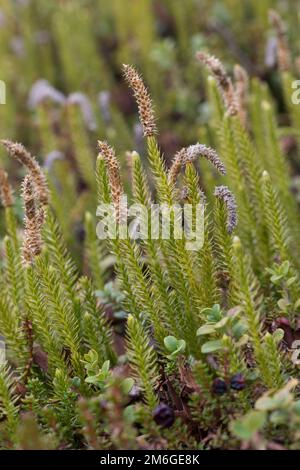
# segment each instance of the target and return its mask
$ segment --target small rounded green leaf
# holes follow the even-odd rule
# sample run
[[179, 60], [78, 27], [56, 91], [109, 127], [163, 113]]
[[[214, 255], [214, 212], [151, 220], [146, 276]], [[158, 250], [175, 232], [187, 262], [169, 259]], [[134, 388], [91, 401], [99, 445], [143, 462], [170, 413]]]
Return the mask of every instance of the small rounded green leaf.
[[201, 350], [201, 351], [203, 354], [207, 354], [223, 349], [223, 344], [221, 340], [212, 340], [214, 341], [209, 341], [203, 344]]
[[281, 311], [287, 311], [288, 308], [290, 304], [288, 300], [286, 298], [282, 298], [278, 300], [277, 304]]
[[101, 369], [102, 372], [107, 373], [109, 371], [110, 365], [110, 361], [108, 360], [104, 362]]
[[220, 329], [224, 327], [227, 323], [229, 321], [229, 317], [225, 317], [223, 318], [214, 325], [216, 329]]
[[286, 423], [286, 424], [288, 423], [289, 415], [286, 411], [282, 410], [276, 410], [272, 412], [270, 416], [270, 422], [271, 422], [276, 425], [278, 425]]
[[273, 398], [268, 396], [261, 396], [256, 402], [255, 407], [257, 410], [264, 411], [270, 411], [276, 408], [276, 404]]
[[202, 326], [197, 330], [197, 336], [205, 335], [210, 334], [215, 332], [215, 328], [214, 325], [211, 325], [207, 324]]
[[177, 351], [180, 352], [184, 352], [186, 348], [186, 344], [185, 340], [182, 339], [178, 341], [178, 347]]
[[265, 412], [261, 411], [251, 411], [239, 420], [234, 421], [231, 425], [231, 430], [239, 439], [244, 440], [250, 440], [256, 432], [258, 432], [264, 426], [266, 418]]
[[164, 338], [164, 342], [165, 346], [168, 351], [173, 352], [178, 348], [178, 340], [173, 336], [168, 336]]
[[273, 334], [274, 340], [279, 343], [283, 338], [284, 337], [284, 333], [283, 329], [278, 328], [278, 330], [277, 328]]
[[128, 394], [131, 390], [134, 384], [134, 380], [132, 378], [128, 377], [129, 378], [125, 378], [122, 382], [121, 387], [124, 394]]

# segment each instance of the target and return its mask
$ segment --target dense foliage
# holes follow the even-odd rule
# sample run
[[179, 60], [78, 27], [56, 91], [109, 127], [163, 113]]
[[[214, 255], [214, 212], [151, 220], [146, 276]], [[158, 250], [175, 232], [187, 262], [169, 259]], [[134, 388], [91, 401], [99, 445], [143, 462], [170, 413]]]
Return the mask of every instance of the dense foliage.
[[[5, 345], [6, 359], [0, 367], [0, 445], [1, 449], [300, 449], [299, 361], [296, 340], [300, 339], [300, 192], [299, 181], [300, 105], [292, 102], [293, 83], [300, 75], [293, 2], [249, 1], [247, 9], [241, 1], [203, 2], [202, 19], [198, 19], [200, 4], [195, 0], [153, 2], [149, 0], [132, 0], [130, 18], [123, 0], [107, 2], [87, 1], [36, 2], [4, 3], [0, 14], [1, 64], [7, 88], [7, 104], [1, 108], [2, 166], [0, 170], [1, 222], [0, 334]], [[98, 204], [114, 204], [119, 222], [118, 204], [125, 193], [129, 201], [142, 204], [150, 214], [151, 204], [204, 206], [204, 246], [189, 251], [185, 239], [165, 238], [99, 240], [96, 233]], [[222, 51], [224, 40], [232, 46], [225, 58], [229, 73], [211, 51]], [[268, 9], [276, 3], [284, 5], [290, 33], [279, 14]], [[11, 140], [23, 141], [39, 158], [34, 158], [24, 146]], [[144, 78], [132, 67], [121, 62], [136, 63]], [[268, 43], [266, 65], [263, 58], [264, 41]], [[255, 59], [251, 43], [259, 45]], [[243, 65], [233, 65], [232, 55]], [[253, 20], [245, 29], [246, 17]]]

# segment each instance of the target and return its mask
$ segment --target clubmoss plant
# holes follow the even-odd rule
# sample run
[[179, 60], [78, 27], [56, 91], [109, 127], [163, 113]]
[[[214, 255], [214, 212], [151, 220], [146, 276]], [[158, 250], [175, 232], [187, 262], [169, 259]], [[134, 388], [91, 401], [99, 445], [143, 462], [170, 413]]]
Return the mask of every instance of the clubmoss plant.
[[[299, 399], [297, 347], [300, 320], [299, 241], [299, 190], [296, 176], [299, 171], [299, 111], [289, 101], [294, 74], [293, 54], [282, 18], [274, 11], [269, 16], [277, 39], [276, 60], [271, 71], [278, 79], [272, 86], [282, 87], [282, 101], [275, 101], [258, 56], [256, 65], [246, 59], [252, 33], [247, 28], [238, 36], [246, 17], [240, 1], [223, 2], [235, 21], [237, 37], [233, 52], [242, 64], [233, 66], [233, 58], [223, 54], [224, 62], [207, 52], [211, 40], [202, 21], [197, 19], [195, 2], [162, 2], [167, 10], [154, 11], [151, 0], [132, 1], [132, 18], [127, 18], [125, 2], [118, 0], [95, 5], [93, 15], [76, 1], [55, 9], [41, 0], [32, 11], [29, 5], [22, 6], [28, 17], [28, 32], [23, 23], [20, 32], [27, 50], [36, 52], [9, 61], [14, 74], [24, 69], [24, 87], [30, 88], [35, 78], [34, 58], [39, 59], [46, 78], [55, 82], [56, 89], [48, 82], [33, 86], [29, 101], [31, 117], [22, 101], [8, 104], [2, 132], [28, 144], [32, 154], [21, 144], [3, 139], [3, 167], [0, 171], [1, 224], [0, 295], [0, 346], [5, 346], [0, 365], [0, 449], [220, 449], [270, 448], [299, 449]], [[99, 240], [97, 226], [106, 204], [112, 204], [115, 210], [111, 219], [118, 223], [117, 236]], [[51, 19], [50, 41], [43, 55], [32, 39], [31, 29], [45, 22], [45, 11]], [[267, 29], [267, 2], [250, 2], [259, 35]], [[137, 225], [119, 208], [124, 196], [128, 201], [144, 207]], [[153, 207], [167, 211], [169, 234], [154, 230]], [[12, 39], [6, 28], [0, 28], [2, 66], [10, 57], [3, 44]], [[200, 220], [203, 231], [199, 244], [192, 250], [189, 235]], [[219, 36], [229, 39], [225, 25], [217, 23], [214, 50], [221, 52]], [[128, 237], [138, 232], [139, 225], [150, 220], [143, 237]], [[212, 2], [203, 2], [203, 18], [210, 15]], [[123, 65], [123, 75], [115, 72], [118, 63], [126, 62], [138, 65]], [[23, 86], [15, 84], [17, 99], [24, 96]], [[6, 4], [7, 21], [11, 21], [13, 8]], [[192, 209], [185, 219], [180, 216], [187, 205]], [[4, 152], [23, 164], [21, 169]], [[166, 27], [163, 33], [157, 32], [156, 24]], [[80, 39], [70, 33], [80, 28]], [[55, 44], [59, 52], [51, 59]], [[24, 179], [18, 191], [21, 172]], [[290, 37], [297, 37], [293, 26]]]

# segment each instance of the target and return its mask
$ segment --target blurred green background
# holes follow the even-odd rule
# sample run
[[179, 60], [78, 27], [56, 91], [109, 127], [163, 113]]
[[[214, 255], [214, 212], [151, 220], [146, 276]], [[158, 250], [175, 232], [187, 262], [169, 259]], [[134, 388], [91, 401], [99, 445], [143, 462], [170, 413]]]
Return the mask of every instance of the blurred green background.
[[[108, 138], [121, 150], [132, 147], [139, 136], [134, 103], [120, 76], [121, 63], [134, 64], [143, 74], [156, 104], [161, 134], [161, 143], [168, 153], [172, 153], [181, 144], [194, 139], [197, 134], [197, 126], [207, 119], [201, 80], [202, 71], [194, 59], [195, 50], [205, 49], [218, 56], [229, 66], [238, 61], [251, 75], [257, 75], [268, 80], [272, 70], [270, 64], [272, 43], [272, 32], [268, 23], [268, 10], [275, 7], [289, 26], [288, 33], [295, 52], [299, 51], [299, 1], [294, 0], [119, 0], [1, 0], [0, 13], [0, 78], [5, 81], [7, 88], [7, 105], [1, 107], [1, 136], [20, 140], [44, 157], [51, 150], [64, 150], [64, 134], [68, 133], [68, 116], [63, 101], [70, 93], [81, 92], [90, 100], [91, 109], [83, 114], [93, 144], [97, 137]], [[52, 141], [43, 138], [43, 125], [39, 110], [41, 104], [45, 104], [54, 131]], [[70, 108], [72, 103], [89, 106], [81, 95], [70, 99]], [[43, 79], [49, 82], [39, 88], [32, 86]], [[64, 96], [54, 92], [51, 87], [60, 91]]]

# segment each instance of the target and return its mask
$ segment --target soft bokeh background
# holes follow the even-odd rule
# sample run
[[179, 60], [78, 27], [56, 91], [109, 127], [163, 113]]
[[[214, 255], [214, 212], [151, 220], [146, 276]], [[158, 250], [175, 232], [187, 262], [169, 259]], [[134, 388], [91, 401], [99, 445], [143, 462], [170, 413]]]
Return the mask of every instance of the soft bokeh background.
[[[180, 144], [194, 138], [197, 131], [196, 126], [206, 120], [207, 109], [203, 104], [204, 97], [201, 91], [201, 71], [194, 58], [195, 51], [205, 49], [219, 56], [228, 66], [238, 61], [251, 75], [257, 75], [271, 81], [272, 69], [272, 32], [268, 23], [268, 10], [275, 7], [289, 25], [288, 33], [294, 48], [299, 47], [299, 2], [295, 0], [246, 0], [71, 0], [2, 0], [0, 14], [0, 77], [7, 84], [7, 105], [1, 108], [1, 136], [19, 139], [44, 156], [50, 151], [61, 148], [63, 134], [67, 132], [67, 113], [63, 103], [64, 97], [42, 86], [38, 89], [36, 84], [40, 80], [47, 80], [50, 85], [65, 95], [76, 92], [84, 93], [90, 101], [93, 112], [84, 119], [92, 140], [97, 136], [110, 138], [120, 149], [130, 148], [139, 136], [134, 104], [120, 76], [121, 63], [132, 63], [143, 73], [157, 107], [161, 132], [161, 142], [170, 154]], [[40, 105], [48, 100], [48, 114], [52, 113], [53, 143], [42, 138], [43, 123], [39, 111]], [[69, 100], [83, 105], [85, 98], [76, 96]]]

